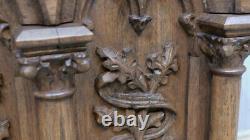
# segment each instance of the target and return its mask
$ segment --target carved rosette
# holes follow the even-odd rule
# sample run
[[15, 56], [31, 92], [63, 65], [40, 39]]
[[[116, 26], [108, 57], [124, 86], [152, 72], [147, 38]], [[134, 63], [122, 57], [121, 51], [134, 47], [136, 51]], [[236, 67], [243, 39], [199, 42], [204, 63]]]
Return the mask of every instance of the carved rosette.
[[82, 73], [88, 70], [90, 66], [90, 62], [87, 56], [87, 52], [75, 52], [71, 53], [59, 54], [48, 55], [33, 57], [22, 57], [17, 59], [20, 65], [20, 75], [26, 78], [33, 80], [39, 90], [34, 93], [36, 97], [46, 99], [59, 99], [67, 97], [72, 96], [75, 91], [74, 78], [75, 73]]
[[121, 53], [108, 48], [99, 48], [96, 53], [104, 60], [103, 65], [108, 71], [99, 75], [96, 82], [98, 93], [103, 100], [114, 106], [114, 109], [109, 109], [105, 107], [96, 107], [94, 111], [97, 115], [97, 122], [100, 123], [100, 120], [103, 115], [111, 114], [118, 108], [126, 110], [126, 115], [140, 115], [144, 116], [148, 114], [150, 117], [145, 130], [141, 131], [136, 127], [129, 127], [125, 126], [120, 128], [114, 128], [114, 130], [120, 132], [125, 130], [129, 133], [113, 137], [112, 140], [119, 140], [124, 139], [133, 140], [156, 139], [165, 136], [172, 140], [172, 137], [167, 133], [175, 120], [176, 114], [175, 110], [172, 106], [162, 95], [163, 94], [157, 92], [160, 87], [166, 85], [168, 82], [168, 78], [170, 75], [178, 70], [177, 61], [175, 54], [175, 50], [172, 44], [167, 44], [160, 53], [153, 53], [148, 56], [146, 63], [148, 71], [144, 71], [137, 63], [133, 54], [133, 50], [129, 48], [125, 48]]
[[9, 138], [10, 134], [9, 136], [9, 129], [10, 125], [8, 121], [6, 120], [7, 121], [3, 121], [1, 122], [0, 120], [0, 140], [2, 140], [8, 138]]
[[243, 63], [246, 57], [250, 54], [250, 50], [249, 43], [250, 37], [244, 37], [226, 38], [213, 35], [204, 33], [200, 33], [199, 36], [207, 45], [201, 45], [201, 49], [204, 54], [209, 58], [211, 70], [216, 74], [229, 75], [241, 75], [245, 70], [246, 69]]

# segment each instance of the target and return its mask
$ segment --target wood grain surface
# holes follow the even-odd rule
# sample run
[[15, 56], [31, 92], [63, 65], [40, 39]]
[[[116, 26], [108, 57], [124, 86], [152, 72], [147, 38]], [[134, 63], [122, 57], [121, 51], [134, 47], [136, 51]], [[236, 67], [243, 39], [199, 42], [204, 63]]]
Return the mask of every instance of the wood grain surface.
[[[75, 82], [77, 90], [73, 97], [57, 101], [43, 101], [35, 98], [33, 92], [36, 88], [32, 81], [22, 78], [17, 74], [18, 68], [14, 53], [4, 46], [0, 44], [0, 72], [4, 74], [5, 84], [3, 88], [0, 106], [0, 120], [8, 119], [11, 125], [10, 130], [11, 135], [10, 140], [108, 140], [116, 134], [109, 129], [106, 129], [98, 125], [95, 120], [93, 112], [93, 107], [97, 105], [106, 106], [110, 106], [99, 97], [95, 88], [95, 78], [102, 72], [104, 72], [100, 60], [96, 54], [96, 47], [102, 48], [106, 47], [118, 50], [128, 47], [135, 49], [136, 55], [139, 64], [144, 68], [147, 54], [154, 52], [160, 51], [167, 42], [171, 42], [176, 46], [179, 69], [178, 73], [170, 76], [168, 85], [160, 88], [159, 91], [176, 109], [177, 119], [168, 133], [174, 136], [176, 140], [207, 140], [208, 127], [209, 101], [209, 79], [207, 65], [203, 58], [195, 58], [190, 61], [188, 56], [189, 48], [193, 40], [189, 38], [179, 24], [178, 19], [183, 11], [182, 7], [179, 1], [173, 0], [148, 0], [148, 6], [145, 14], [149, 15], [153, 18], [139, 37], [129, 23], [128, 18], [130, 12], [126, 0], [95, 0], [87, 18], [93, 20], [94, 30], [94, 39], [88, 45], [91, 62], [91, 67], [89, 71], [85, 73], [75, 75]], [[21, 8], [19, 8], [11, 1], [1, 1], [5, 5], [13, 8], [13, 4], [18, 10], [7, 10], [6, 14], [1, 10], [0, 17], [9, 20], [14, 35], [16, 30], [23, 24], [44, 24], [53, 25], [62, 23], [65, 21], [71, 21], [72, 14], [70, 7], [75, 7], [72, 3], [63, 2], [69, 6], [59, 22], [57, 17], [50, 19], [45, 19], [50, 22], [41, 21], [41, 16], [36, 15], [37, 11], [40, 7], [29, 10], [30, 7], [21, 6], [25, 1], [15, 0], [20, 3]], [[81, 22], [82, 17], [86, 17], [84, 8], [76, 8], [74, 22]], [[193, 1], [194, 8], [198, 15], [202, 10], [202, 2], [197, 0]], [[88, 0], [78, 0], [76, 6], [82, 5]], [[23, 10], [22, 15], [19, 10]], [[167, 137], [162, 140], [168, 140]], [[20, 17], [21, 19], [15, 17]]]

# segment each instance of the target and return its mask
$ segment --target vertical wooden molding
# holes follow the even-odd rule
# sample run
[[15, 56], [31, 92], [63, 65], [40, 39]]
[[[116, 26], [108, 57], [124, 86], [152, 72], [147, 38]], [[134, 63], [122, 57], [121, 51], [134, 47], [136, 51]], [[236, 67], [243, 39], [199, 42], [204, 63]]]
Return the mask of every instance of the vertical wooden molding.
[[244, 60], [250, 53], [250, 48], [248, 44], [250, 37], [243, 37], [227, 38], [216, 36], [209, 34], [202, 33], [200, 36], [208, 45], [201, 47], [201, 49], [205, 55], [209, 58], [210, 62], [210, 69], [213, 74], [212, 81], [211, 104], [210, 132], [209, 139], [212, 140], [236, 140], [237, 138], [238, 114], [239, 114], [240, 88], [241, 76], [244, 72], [246, 68], [243, 65]]
[[[0, 19], [0, 44], [2, 44], [4, 46], [9, 47], [10, 45], [11, 36], [10, 34], [9, 25]], [[0, 73], [0, 102], [1, 100], [1, 91], [4, 85], [4, 80], [3, 75], [4, 74]]]
[[50, 139], [53, 140], [64, 140], [62, 139], [69, 140], [78, 140], [77, 137], [77, 133], [76, 114], [74, 107], [74, 103], [72, 99], [63, 99], [65, 100], [47, 101], [37, 101], [37, 109], [38, 107], [37, 114], [37, 119], [38, 121], [37, 126], [39, 138], [42, 140]]
[[3, 75], [4, 74], [0, 73], [0, 102], [1, 100], [1, 95], [2, 91], [1, 91], [4, 85], [4, 82]]
[[9, 123], [6, 119], [6, 121], [2, 121], [2, 123], [0, 120], [0, 140], [2, 140], [8, 138], [9, 138], [10, 134], [9, 136]]

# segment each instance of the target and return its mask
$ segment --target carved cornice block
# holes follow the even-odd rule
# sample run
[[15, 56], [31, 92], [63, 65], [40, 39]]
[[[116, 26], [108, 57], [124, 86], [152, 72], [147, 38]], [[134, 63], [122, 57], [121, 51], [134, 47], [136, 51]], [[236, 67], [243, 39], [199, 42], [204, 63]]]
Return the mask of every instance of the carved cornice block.
[[14, 48], [18, 51], [19, 55], [24, 55], [24, 56], [28, 55], [30, 56], [31, 51], [33, 56], [38, 56], [46, 54], [50, 54], [62, 52], [68, 52], [76, 50], [80, 48], [85, 48], [84, 46], [93, 39], [93, 33], [88, 29], [84, 26], [75, 24], [66, 24], [64, 25], [52, 27], [36, 26], [28, 26], [21, 28], [19, 32], [16, 35], [14, 39]]
[[9, 137], [10, 136], [9, 133], [9, 122], [7, 121], [3, 121], [1, 122], [0, 120], [0, 140], [2, 140]]
[[230, 37], [249, 36], [250, 34], [250, 15], [240, 15], [222, 14], [204, 14], [200, 16], [197, 19], [198, 24], [203, 32], [209, 33], [224, 37]]
[[249, 43], [250, 39], [250, 24], [249, 15], [234, 15], [212, 14], [204, 14], [197, 19], [201, 30], [204, 33], [196, 33], [205, 43], [206, 41], [206, 45], [200, 45], [201, 49], [204, 53], [209, 59], [211, 63], [211, 67], [212, 71], [218, 74], [241, 75], [245, 71], [245, 67], [243, 65], [245, 58], [249, 55], [250, 51]]

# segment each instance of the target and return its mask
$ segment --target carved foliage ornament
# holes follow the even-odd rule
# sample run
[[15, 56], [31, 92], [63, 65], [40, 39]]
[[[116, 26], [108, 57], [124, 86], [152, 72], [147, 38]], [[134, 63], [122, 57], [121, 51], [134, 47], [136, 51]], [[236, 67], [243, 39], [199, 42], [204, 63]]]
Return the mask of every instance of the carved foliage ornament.
[[181, 2], [183, 10], [183, 14], [179, 17], [179, 21], [182, 26], [184, 29], [188, 34], [188, 35], [195, 36], [196, 31], [196, 27], [195, 16], [193, 12], [193, 5], [191, 1], [189, 0], [181, 0]]
[[250, 53], [249, 41], [250, 39], [249, 37], [245, 37], [227, 38], [220, 37], [209, 34], [203, 33], [199, 33], [198, 36], [208, 45], [201, 45], [201, 50], [209, 59], [211, 63], [213, 71], [218, 73], [241, 74], [245, 71], [245, 66], [244, 68], [243, 63], [245, 59]]
[[130, 9], [129, 22], [137, 34], [140, 35], [146, 27], [147, 25], [152, 19], [150, 16], [146, 15], [147, 6], [148, 0], [127, 0], [128, 4]]
[[[146, 64], [148, 71], [145, 72], [137, 63], [133, 54], [133, 50], [129, 48], [126, 48], [119, 52], [109, 48], [99, 48], [96, 53], [104, 60], [103, 65], [107, 71], [99, 75], [96, 82], [96, 87], [101, 98], [115, 107], [126, 110], [126, 115], [143, 115], [141, 116], [151, 115], [145, 130], [141, 131], [136, 127], [128, 127], [116, 128], [113, 130], [120, 131], [127, 130], [127, 134], [116, 136], [111, 139], [114, 140], [135, 140], [154, 139], [162, 137], [164, 135], [170, 139], [173, 138], [167, 134], [168, 130], [175, 120], [176, 113], [174, 108], [169, 103], [158, 91], [159, 87], [166, 85], [170, 74], [178, 71], [177, 60], [175, 54], [175, 50], [172, 44], [167, 44], [163, 49], [161, 53], [153, 53], [149, 55], [146, 60]], [[95, 112], [97, 115], [97, 122], [101, 123], [100, 120], [103, 115], [111, 114], [117, 109], [109, 109], [105, 107], [96, 107]]]

